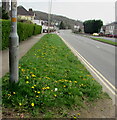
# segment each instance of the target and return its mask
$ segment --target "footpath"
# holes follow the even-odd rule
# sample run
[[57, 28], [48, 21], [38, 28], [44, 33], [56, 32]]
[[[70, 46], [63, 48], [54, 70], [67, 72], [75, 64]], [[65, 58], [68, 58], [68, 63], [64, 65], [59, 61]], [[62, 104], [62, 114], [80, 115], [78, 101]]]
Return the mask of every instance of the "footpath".
[[[33, 45], [37, 43], [39, 40], [44, 34], [40, 34], [40, 35], [33, 36], [26, 40], [21, 42], [19, 46], [19, 59], [26, 54], [29, 50], [30, 49], [31, 49]], [[0, 78], [6, 74], [9, 70], [9, 49], [5, 49], [7, 50], [0, 51]]]

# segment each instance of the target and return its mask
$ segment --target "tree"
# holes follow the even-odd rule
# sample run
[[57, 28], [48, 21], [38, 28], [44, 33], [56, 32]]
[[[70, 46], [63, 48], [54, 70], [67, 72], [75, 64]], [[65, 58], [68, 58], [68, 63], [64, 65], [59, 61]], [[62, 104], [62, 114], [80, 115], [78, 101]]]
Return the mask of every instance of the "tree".
[[86, 33], [90, 33], [90, 34], [94, 33], [98, 33], [103, 25], [103, 21], [101, 20], [88, 20], [83, 23], [84, 27], [85, 34]]

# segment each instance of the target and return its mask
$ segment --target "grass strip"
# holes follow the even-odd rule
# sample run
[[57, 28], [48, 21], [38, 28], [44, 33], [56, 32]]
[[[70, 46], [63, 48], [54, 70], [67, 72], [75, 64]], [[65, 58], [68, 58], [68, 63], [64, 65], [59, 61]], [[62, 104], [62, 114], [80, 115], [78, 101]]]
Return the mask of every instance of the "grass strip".
[[96, 38], [90, 37], [91, 39], [99, 41], [105, 43], [110, 44], [116, 46], [117, 46], [117, 42], [115, 42], [108, 40], [100, 38]]
[[3, 77], [3, 106], [7, 108], [11, 108], [16, 110], [19, 112], [28, 112], [32, 115], [41, 116], [40, 114], [45, 114], [49, 117], [57, 117], [57, 115], [62, 117], [67, 116], [67, 113], [64, 114], [65, 109], [69, 109], [70, 110], [74, 109], [79, 108], [84, 105], [85, 102], [92, 101], [97, 99], [101, 97], [102, 91], [102, 87], [95, 80], [87, 70], [76, 57], [63, 42], [60, 37], [55, 34], [48, 34], [41, 38], [41, 39], [37, 44], [33, 46], [29, 52], [20, 60], [19, 69], [19, 82], [16, 84], [10, 84], [9, 81], [9, 74]]

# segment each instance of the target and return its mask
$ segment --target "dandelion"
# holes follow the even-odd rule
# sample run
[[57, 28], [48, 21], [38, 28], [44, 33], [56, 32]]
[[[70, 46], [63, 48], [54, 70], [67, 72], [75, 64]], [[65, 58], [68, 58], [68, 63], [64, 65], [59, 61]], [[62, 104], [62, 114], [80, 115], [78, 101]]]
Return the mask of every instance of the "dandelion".
[[40, 94], [40, 91], [36, 92], [39, 94]]
[[80, 113], [76, 114], [79, 116], [80, 116]]
[[46, 89], [50, 89], [50, 87], [46, 87]]
[[38, 95], [35, 97], [40, 97]]
[[76, 117], [73, 118], [76, 119]]
[[67, 87], [65, 85], [62, 87]]
[[54, 94], [55, 97], [58, 95]]
[[29, 79], [28, 75], [27, 77], [26, 75], [26, 79]]
[[19, 103], [20, 106], [23, 104]]
[[37, 76], [33, 74], [30, 76], [35, 77]]
[[30, 81], [26, 81], [26, 84], [30, 83], [28, 82]]
[[36, 86], [35, 84], [34, 86]]
[[16, 94], [14, 91], [13, 94]]
[[31, 106], [34, 107], [34, 103], [31, 103]]
[[30, 88], [34, 88], [34, 86], [33, 86]]
[[22, 69], [20, 70], [23, 72], [26, 70]]
[[11, 96], [11, 94], [8, 94], [8, 96]]
[[74, 83], [77, 83], [77, 81], [74, 81]]
[[36, 93], [38, 91], [33, 91]]

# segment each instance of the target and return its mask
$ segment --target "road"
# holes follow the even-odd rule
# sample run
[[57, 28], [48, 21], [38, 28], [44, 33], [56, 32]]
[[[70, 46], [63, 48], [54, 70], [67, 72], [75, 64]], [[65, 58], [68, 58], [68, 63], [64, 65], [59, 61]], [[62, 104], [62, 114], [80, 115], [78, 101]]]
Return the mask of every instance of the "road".
[[63, 39], [67, 42], [77, 51], [97, 70], [112, 84], [115, 86], [115, 78], [117, 78], [117, 74], [115, 77], [115, 55], [116, 55], [115, 51], [116, 47], [101, 42], [95, 41], [89, 38], [87, 38], [83, 36], [81, 36], [77, 34], [72, 33], [70, 30], [61, 30], [59, 34]]

